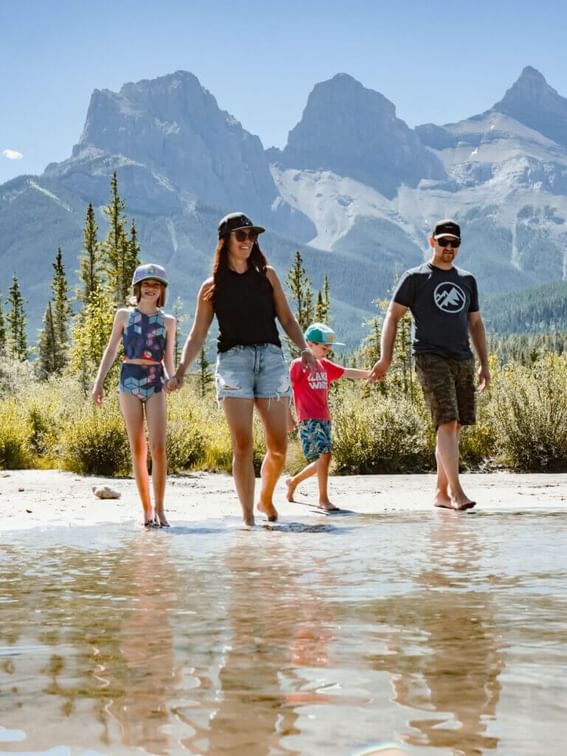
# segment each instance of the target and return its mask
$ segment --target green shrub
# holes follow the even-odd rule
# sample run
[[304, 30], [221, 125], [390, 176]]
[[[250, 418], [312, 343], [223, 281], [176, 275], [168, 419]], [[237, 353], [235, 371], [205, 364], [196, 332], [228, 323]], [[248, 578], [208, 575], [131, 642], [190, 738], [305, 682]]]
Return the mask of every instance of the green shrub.
[[124, 422], [119, 410], [117, 401], [105, 401], [101, 407], [95, 408], [86, 400], [77, 415], [65, 428], [62, 435], [62, 465], [66, 469], [85, 474], [103, 475], [108, 476], [127, 474], [131, 467], [129, 446]]
[[528, 368], [517, 363], [512, 363], [505, 368], [493, 391], [491, 410], [496, 432], [499, 451], [503, 455], [504, 463], [518, 470], [531, 471], [562, 470], [567, 469], [567, 359], [563, 356], [548, 354]]
[[0, 426], [0, 469], [23, 469], [29, 467], [32, 461], [27, 446], [28, 430], [25, 420], [15, 400], [5, 400], [0, 403], [0, 411], [2, 419]]
[[361, 400], [352, 390], [341, 392], [334, 402], [333, 414], [335, 467], [338, 472], [357, 474], [417, 472], [431, 469], [434, 461], [433, 456], [432, 434], [424, 418], [422, 406], [401, 398], [380, 397]]

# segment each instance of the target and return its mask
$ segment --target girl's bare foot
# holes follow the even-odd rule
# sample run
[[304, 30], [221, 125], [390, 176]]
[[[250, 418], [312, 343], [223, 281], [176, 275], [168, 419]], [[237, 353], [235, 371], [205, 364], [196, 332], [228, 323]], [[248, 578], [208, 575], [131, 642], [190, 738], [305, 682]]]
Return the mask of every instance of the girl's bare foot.
[[258, 501], [257, 507], [258, 511], [259, 511], [266, 515], [269, 522], [273, 522], [277, 521], [278, 517], [278, 513], [273, 504], [272, 503], [266, 504]]
[[287, 493], [286, 497], [288, 502], [294, 502], [294, 494], [296, 486], [294, 485], [293, 484], [292, 478], [288, 478], [284, 481], [287, 487]]

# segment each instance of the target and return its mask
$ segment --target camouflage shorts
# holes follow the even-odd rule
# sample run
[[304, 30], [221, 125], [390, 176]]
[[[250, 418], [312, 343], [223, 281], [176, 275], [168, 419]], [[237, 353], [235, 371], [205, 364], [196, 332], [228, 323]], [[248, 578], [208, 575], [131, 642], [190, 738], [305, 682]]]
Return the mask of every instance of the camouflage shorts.
[[304, 456], [309, 463], [316, 460], [324, 453], [331, 453], [332, 447], [331, 422], [318, 419], [307, 419], [299, 422], [298, 427], [298, 432], [302, 445]]
[[476, 422], [475, 409], [475, 366], [474, 359], [459, 360], [447, 358], [432, 354], [416, 355], [415, 361], [417, 376], [422, 387], [426, 403], [431, 413], [436, 428], [441, 424], [457, 419], [461, 425], [472, 425]]

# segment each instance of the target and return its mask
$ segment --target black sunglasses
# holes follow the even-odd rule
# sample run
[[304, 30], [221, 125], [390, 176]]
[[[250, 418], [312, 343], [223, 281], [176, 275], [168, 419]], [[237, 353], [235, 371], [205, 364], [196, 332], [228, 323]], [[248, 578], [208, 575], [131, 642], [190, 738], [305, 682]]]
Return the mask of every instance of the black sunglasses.
[[453, 248], [458, 248], [461, 243], [461, 239], [453, 239], [444, 237], [436, 240], [439, 245], [444, 248], [449, 246], [449, 244]]
[[243, 242], [248, 239], [253, 242], [255, 242], [258, 236], [258, 231], [252, 230], [236, 229], [238, 230], [233, 231], [235, 237], [238, 242]]

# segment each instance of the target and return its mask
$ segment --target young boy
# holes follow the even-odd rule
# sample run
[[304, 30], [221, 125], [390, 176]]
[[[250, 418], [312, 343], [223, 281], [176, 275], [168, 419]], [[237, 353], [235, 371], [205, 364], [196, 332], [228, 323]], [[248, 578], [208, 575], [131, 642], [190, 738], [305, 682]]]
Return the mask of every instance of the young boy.
[[[288, 501], [293, 502], [295, 489], [304, 480], [316, 474], [318, 478], [319, 494], [318, 508], [326, 512], [336, 512], [341, 510], [330, 502], [328, 492], [328, 479], [332, 448], [331, 431], [331, 419], [328, 404], [328, 396], [330, 383], [343, 377], [355, 379], [367, 379], [370, 371], [343, 367], [328, 360], [326, 356], [333, 346], [344, 345], [335, 340], [335, 332], [329, 327], [321, 323], [312, 323], [305, 332], [304, 337], [316, 360], [316, 369], [310, 372], [304, 368], [300, 359], [295, 359], [290, 366], [290, 376], [297, 418], [297, 426], [305, 458], [309, 464], [298, 474], [286, 480]], [[293, 429], [296, 425], [290, 412], [290, 423]]]

